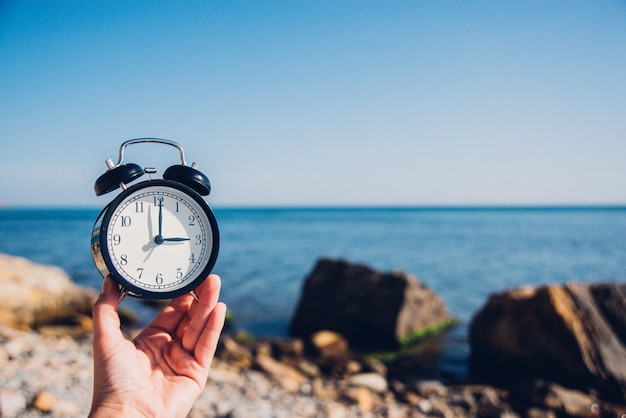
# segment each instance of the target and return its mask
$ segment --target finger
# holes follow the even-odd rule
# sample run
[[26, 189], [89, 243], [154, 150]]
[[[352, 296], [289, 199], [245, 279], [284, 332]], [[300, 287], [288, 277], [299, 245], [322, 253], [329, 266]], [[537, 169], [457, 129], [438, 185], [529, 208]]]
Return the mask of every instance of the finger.
[[187, 314], [184, 318], [182, 318], [177, 328], [176, 329], [175, 334], [173, 335], [177, 340], [182, 341], [184, 335], [188, 327], [188, 325], [190, 321], [190, 319], [193, 315], [195, 304], [196, 303], [192, 303], [191, 307]]
[[198, 299], [195, 303], [194, 310], [182, 339], [182, 345], [185, 350], [192, 352], [198, 340], [206, 325], [208, 320], [218, 301], [221, 284], [220, 277], [212, 273], [197, 289]]
[[152, 331], [156, 329], [171, 334], [178, 330], [182, 321], [184, 321], [191, 307], [194, 298], [190, 295], [184, 295], [170, 301], [159, 313], [152, 321], [146, 329], [146, 331]]
[[178, 340], [182, 341], [184, 335], [187, 330], [191, 318], [193, 318], [198, 307], [198, 302], [199, 298], [197, 296], [198, 293], [196, 293], [191, 302], [191, 305], [186, 315], [180, 322], [176, 331], [175, 335]]
[[120, 329], [120, 319], [117, 311], [119, 303], [119, 290], [117, 285], [108, 275], [103, 282], [102, 291], [95, 303], [92, 309], [92, 313], [94, 330], [94, 340], [102, 343], [113, 342], [119, 338], [123, 338]]
[[216, 350], [224, 323], [227, 309], [225, 304], [219, 301], [213, 310], [198, 340], [194, 350], [194, 356], [199, 365], [207, 369], [210, 365]]

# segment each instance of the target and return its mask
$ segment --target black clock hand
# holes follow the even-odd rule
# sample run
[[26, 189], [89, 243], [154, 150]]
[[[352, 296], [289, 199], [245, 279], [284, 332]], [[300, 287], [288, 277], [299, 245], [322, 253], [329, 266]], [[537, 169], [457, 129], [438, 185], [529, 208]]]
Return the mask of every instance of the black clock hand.
[[161, 236], [162, 238], [162, 209], [163, 203], [161, 200], [159, 203], [159, 207], [158, 226], [158, 236]]
[[162, 207], [163, 202], [159, 200], [159, 205], [158, 226], [158, 234], [154, 239], [155, 244], [159, 245], [163, 243], [162, 228]]
[[162, 241], [167, 242], [177, 242], [188, 241], [191, 239], [189, 238], [162, 238]]

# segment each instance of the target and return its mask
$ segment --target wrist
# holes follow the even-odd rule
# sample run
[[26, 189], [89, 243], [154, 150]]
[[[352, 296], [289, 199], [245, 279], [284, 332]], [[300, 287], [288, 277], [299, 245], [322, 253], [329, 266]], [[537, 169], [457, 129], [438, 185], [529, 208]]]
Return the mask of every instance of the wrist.
[[127, 418], [146, 418], [149, 416], [142, 413], [138, 410], [128, 405], [120, 403], [101, 403], [99, 404], [93, 404], [88, 417], [91, 418], [118, 418], [122, 417]]

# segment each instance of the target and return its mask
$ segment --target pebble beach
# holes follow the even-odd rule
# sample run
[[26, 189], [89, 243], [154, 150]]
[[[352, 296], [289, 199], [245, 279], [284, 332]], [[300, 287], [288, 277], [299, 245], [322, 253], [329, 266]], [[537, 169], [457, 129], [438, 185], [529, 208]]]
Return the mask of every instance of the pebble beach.
[[[523, 417], [542, 418], [573, 417], [609, 417], [624, 418], [626, 410], [623, 406], [600, 403], [592, 395], [570, 390], [550, 383], [538, 382], [524, 390], [529, 393], [522, 398], [508, 391], [485, 385], [447, 385], [437, 380], [418, 381], [411, 387], [404, 387], [398, 382], [390, 382], [380, 387], [381, 378], [374, 373], [363, 373], [348, 379], [337, 379], [320, 376], [307, 378], [294, 387], [285, 383], [290, 381], [289, 368], [257, 359], [252, 367], [242, 367], [235, 362], [218, 357], [214, 360], [205, 389], [188, 415], [193, 418], [208, 417], [238, 418], [245, 417], [277, 418], [312, 417], [346, 418], [359, 417], [446, 417], [493, 417], [506, 418]], [[0, 417], [36, 418], [43, 417], [87, 417], [90, 408], [93, 370], [90, 333], [78, 338], [27, 331], [21, 331], [0, 325]]]
[[[69, 337], [47, 336], [30, 331], [24, 332], [0, 326], [0, 380], [2, 384], [0, 391], [0, 416], [29, 418], [48, 417], [86, 417], [89, 412], [92, 390], [93, 360], [91, 352], [91, 336], [76, 339]], [[212, 367], [207, 385], [188, 417], [348, 417], [377, 416], [374, 411], [363, 413], [357, 404], [325, 400], [310, 396], [311, 388], [304, 385], [298, 393], [288, 393], [267, 374], [257, 370], [242, 371], [216, 358]], [[388, 411], [387, 416], [409, 416], [407, 408], [398, 406], [396, 411]]]

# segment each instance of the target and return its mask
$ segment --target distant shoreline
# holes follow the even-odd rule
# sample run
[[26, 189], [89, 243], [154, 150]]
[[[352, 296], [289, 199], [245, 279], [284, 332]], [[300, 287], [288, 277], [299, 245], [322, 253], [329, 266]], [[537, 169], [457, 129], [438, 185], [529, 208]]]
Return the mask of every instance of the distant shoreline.
[[[502, 204], [486, 205], [462, 205], [457, 205], [223, 205], [212, 205], [213, 210], [244, 211], [400, 211], [433, 211], [446, 212], [499, 211], [619, 211], [626, 210], [626, 204], [557, 204], [551, 205], [547, 204], [509, 205]], [[0, 212], [5, 211], [101, 211], [103, 207], [93, 206], [72, 206], [18, 205], [14, 206], [6, 204], [0, 207]]]

